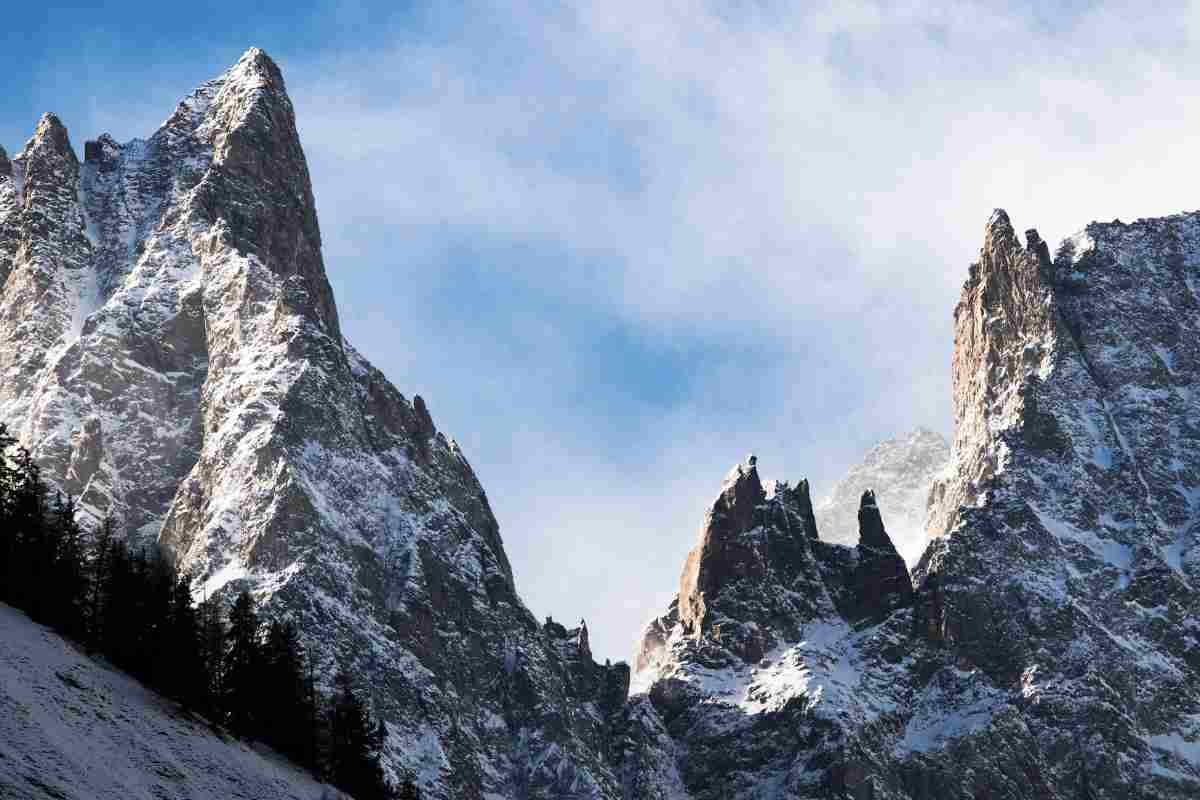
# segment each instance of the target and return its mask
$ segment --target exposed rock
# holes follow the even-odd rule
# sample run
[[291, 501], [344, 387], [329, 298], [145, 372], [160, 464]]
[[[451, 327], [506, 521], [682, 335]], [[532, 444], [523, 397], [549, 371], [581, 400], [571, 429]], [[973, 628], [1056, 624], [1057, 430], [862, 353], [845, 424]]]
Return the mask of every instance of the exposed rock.
[[854, 617], [883, 620], [895, 609], [909, 605], [912, 599], [912, 585], [908, 569], [885, 529], [875, 495], [870, 489], [862, 495], [859, 517], [860, 531], [856, 564], [851, 578], [852, 592], [857, 607]]
[[[894, 699], [907, 689], [899, 667], [906, 655], [899, 643], [909, 635], [911, 587], [906, 567], [888, 537], [870, 493], [864, 498], [862, 545], [852, 548], [817, 540], [806, 483], [794, 489], [781, 482], [763, 492], [755, 464], [746, 461], [732, 470], [707, 517], [697, 547], [689, 556], [678, 602], [646, 628], [637, 659], [633, 698], [620, 727], [619, 769], [629, 797], [756, 798], [771, 785], [791, 796], [821, 796], [863, 783], [863, 770], [842, 756], [856, 732], [852, 721], [877, 716], [881, 693]], [[867, 687], [855, 685], [853, 664], [871, 659], [894, 668], [896, 675], [864, 675]], [[680, 611], [687, 591], [695, 592], [691, 608], [702, 608], [704, 615], [689, 625]], [[694, 576], [717, 576], [696, 593]]]
[[[1034, 231], [1021, 248], [1003, 212], [996, 212], [956, 313], [954, 470], [946, 481], [936, 513], [951, 535], [933, 544], [917, 569], [927, 633], [942, 636], [961, 662], [977, 666], [998, 686], [1020, 687], [1019, 729], [985, 728], [992, 738], [1004, 733], [1007, 747], [1027, 752], [1048, 786], [1068, 797], [1085, 775], [1090, 792], [1099, 797], [1188, 797], [1200, 790], [1200, 750], [1195, 746], [1200, 709], [1195, 545], [1200, 506], [1200, 236], [1200, 215], [1189, 214], [1128, 224], [1093, 224], [1060, 247], [1053, 262]], [[980, 751], [959, 762], [980, 775], [996, 774]]]

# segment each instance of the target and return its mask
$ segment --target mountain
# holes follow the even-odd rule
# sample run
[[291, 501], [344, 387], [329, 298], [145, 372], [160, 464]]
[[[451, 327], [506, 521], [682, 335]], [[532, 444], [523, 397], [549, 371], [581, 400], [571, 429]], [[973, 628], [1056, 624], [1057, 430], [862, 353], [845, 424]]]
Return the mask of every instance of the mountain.
[[270, 614], [295, 620], [327, 686], [340, 666], [349, 670], [387, 723], [386, 765], [393, 777], [413, 776], [430, 798], [615, 796], [614, 778], [604, 761], [611, 721], [625, 698], [629, 668], [594, 663], [585, 629], [538, 623], [521, 602], [488, 500], [459, 447], [437, 429], [421, 397], [405, 398], [344, 339], [322, 257], [320, 232], [307, 168], [281, 72], [266, 53], [252, 48], [226, 73], [189, 94], [150, 138], [119, 144], [107, 135], [86, 143], [80, 163], [62, 123], [48, 113], [20, 153], [0, 165], [0, 418], [34, 454], [52, 484], [79, 497], [87, 515], [112, 515], [135, 545], [157, 542], [179, 568], [195, 576], [198, 597], [250, 588]]
[[6, 605], [0, 607], [0, 797], [24, 800], [124, 800], [163, 797], [187, 797], [196, 800], [225, 800], [232, 797], [252, 797], [258, 800], [332, 800], [345, 796], [274, 754], [216, 734], [204, 721], [191, 717], [125, 675], [105, 667], [80, 653], [75, 646]]
[[1200, 794], [1200, 441], [1200, 213], [1122, 224], [1094, 224], [1064, 242], [1053, 257], [1035, 230], [1021, 243], [1004, 212], [997, 210], [988, 223], [979, 262], [972, 266], [955, 313], [954, 396], [955, 436], [950, 464], [930, 493], [931, 542], [912, 575], [915, 591], [881, 521], [875, 495], [861, 497], [857, 548], [816, 540], [806, 485], [763, 485], [751, 460], [728, 476], [684, 568], [678, 597], [643, 633], [617, 753], [630, 796], [667, 799], [852, 797], [858, 800], [959, 797], [1082, 798], [1187, 798]]
[[924, 428], [918, 428], [910, 433], [884, 441], [872, 448], [860, 463], [852, 467], [827, 495], [815, 504], [814, 511], [820, 537], [828, 541], [853, 546], [858, 540], [857, 513], [861, 494], [869, 489], [874, 491], [895, 545], [908, 564], [915, 565], [927, 545], [926, 522], [929, 492], [934, 480], [945, 467], [950, 457], [950, 446], [940, 434]]

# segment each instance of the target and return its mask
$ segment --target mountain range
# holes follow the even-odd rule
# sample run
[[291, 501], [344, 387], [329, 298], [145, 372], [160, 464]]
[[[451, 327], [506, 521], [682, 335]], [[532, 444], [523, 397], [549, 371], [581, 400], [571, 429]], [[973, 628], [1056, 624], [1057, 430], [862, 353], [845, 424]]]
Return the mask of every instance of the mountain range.
[[1200, 792], [1200, 277], [1200, 214], [1089, 225], [1053, 252], [1033, 229], [1020, 238], [1004, 211], [992, 214], [954, 314], [953, 445], [925, 430], [881, 445], [815, 508], [807, 481], [765, 481], [753, 456], [732, 467], [708, 510], [672, 603], [640, 634], [633, 666], [595, 663], [586, 628], [536, 620], [521, 601], [489, 501], [459, 446], [438, 428], [420, 396], [405, 397], [344, 338], [326, 273], [312, 187], [282, 74], [266, 53], [252, 48], [227, 72], [190, 93], [150, 138], [120, 144], [107, 135], [85, 143], [81, 162], [61, 121], [47, 113], [18, 155], [0, 154], [0, 414], [54, 485], [77, 497], [88, 518], [113, 517], [133, 545], [155, 545], [194, 581], [198, 599], [250, 589], [268, 614], [296, 622], [326, 688], [340, 667], [366, 688], [386, 725], [385, 764], [392, 779], [411, 779], [436, 800], [810, 798], [1188, 798]]

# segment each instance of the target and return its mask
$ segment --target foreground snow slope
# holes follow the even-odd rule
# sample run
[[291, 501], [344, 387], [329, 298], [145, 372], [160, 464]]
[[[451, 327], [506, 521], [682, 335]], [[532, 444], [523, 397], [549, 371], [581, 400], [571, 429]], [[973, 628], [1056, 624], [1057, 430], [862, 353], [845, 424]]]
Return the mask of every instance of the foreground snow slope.
[[256, 751], [239, 742], [219, 737], [202, 721], [184, 715], [174, 703], [165, 700], [126, 675], [92, 660], [70, 643], [9, 606], [0, 604], [0, 797], [24, 800], [136, 800], [155, 798], [186, 800], [227, 800], [231, 798], [318, 800], [346, 797], [272, 753]]

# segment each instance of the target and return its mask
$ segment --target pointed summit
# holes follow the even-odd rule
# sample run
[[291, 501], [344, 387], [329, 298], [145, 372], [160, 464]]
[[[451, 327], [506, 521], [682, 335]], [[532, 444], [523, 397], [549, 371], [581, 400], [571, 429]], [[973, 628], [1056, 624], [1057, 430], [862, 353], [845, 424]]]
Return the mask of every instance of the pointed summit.
[[[28, 177], [35, 178], [41, 164], [46, 164], [49, 172], [56, 173], [60, 165], [66, 166], [68, 170], [76, 168], [78, 161], [70, 142], [68, 131], [57, 116], [51, 113], [44, 113], [40, 119], [33, 134], [15, 160], [24, 164]], [[74, 174], [56, 176], [73, 180]]]
[[264, 50], [252, 46], [217, 80], [227, 86], [267, 89], [283, 99], [287, 99], [285, 83], [280, 69]]
[[911, 577], [905, 564], [886, 531], [874, 492], [868, 489], [863, 493], [858, 516], [860, 528], [857, 563], [852, 581], [857, 608], [853, 616], [881, 619], [896, 608], [909, 604], [912, 597]]
[[12, 166], [6, 151], [1, 145], [0, 147], [0, 176], [5, 177], [10, 177], [12, 174]]
[[[199, 189], [199, 202], [224, 222], [229, 244], [240, 253], [255, 255], [273, 273], [289, 282], [288, 301], [327, 334], [337, 348], [342, 346], [340, 326], [332, 291], [326, 276], [321, 251], [321, 238], [308, 168], [296, 126], [293, 108], [278, 67], [261, 49], [251, 48], [223, 75], [187, 101], [203, 108], [204, 120], [197, 130], [213, 140], [213, 167]], [[190, 107], [185, 102], [172, 120], [184, 120]]]
[[57, 149], [70, 149], [68, 131], [61, 121], [54, 113], [46, 112], [40, 118], [31, 141], [51, 143]]
[[258, 47], [249, 47], [229, 71], [230, 74], [240, 72], [276, 76], [281, 74], [277, 65], [265, 51]]
[[860, 530], [859, 546], [877, 549], [894, 549], [892, 543], [885, 530], [873, 490], [868, 489], [862, 493], [858, 515]]

